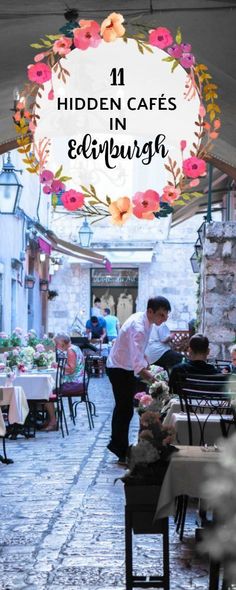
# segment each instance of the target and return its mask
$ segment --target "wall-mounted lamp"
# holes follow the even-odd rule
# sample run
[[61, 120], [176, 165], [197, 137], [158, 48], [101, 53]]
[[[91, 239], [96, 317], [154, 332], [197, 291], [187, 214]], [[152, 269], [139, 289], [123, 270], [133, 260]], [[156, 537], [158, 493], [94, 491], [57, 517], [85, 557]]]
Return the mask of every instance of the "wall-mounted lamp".
[[49, 281], [46, 279], [40, 279], [40, 284], [39, 282], [40, 287], [40, 291], [42, 292], [46, 292], [48, 291]]
[[89, 247], [90, 245], [91, 239], [93, 235], [93, 232], [90, 226], [85, 216], [85, 218], [81, 226], [79, 231], [79, 235], [80, 245], [85, 248]]
[[35, 281], [35, 277], [32, 275], [25, 275], [25, 288], [29, 289], [33, 289], [34, 287]]
[[199, 273], [200, 271], [200, 263], [199, 258], [196, 253], [197, 252], [194, 252], [190, 259], [190, 264], [191, 262], [192, 269], [194, 273]]
[[14, 214], [16, 210], [19, 201], [20, 195], [23, 185], [19, 181], [15, 172], [23, 172], [20, 170], [16, 170], [12, 164], [10, 156], [10, 152], [8, 152], [7, 162], [3, 161], [3, 166], [2, 170], [0, 174], [0, 213], [9, 214]]
[[40, 252], [39, 256], [40, 262], [45, 262], [46, 258], [46, 254], [44, 252]]
[[204, 240], [205, 236], [206, 225], [205, 220], [198, 229], [197, 231], [198, 235], [198, 238], [202, 247], [203, 247]]

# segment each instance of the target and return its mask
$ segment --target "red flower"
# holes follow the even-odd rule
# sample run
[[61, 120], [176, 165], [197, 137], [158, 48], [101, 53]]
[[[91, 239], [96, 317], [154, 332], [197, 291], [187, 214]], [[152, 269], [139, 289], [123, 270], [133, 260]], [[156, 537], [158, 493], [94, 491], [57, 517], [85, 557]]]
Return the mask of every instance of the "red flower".
[[84, 197], [83, 193], [78, 192], [72, 189], [64, 192], [61, 198], [61, 200], [65, 208], [69, 210], [73, 211], [80, 208], [84, 205]]
[[96, 48], [100, 44], [101, 40], [100, 33], [100, 28], [99, 24], [95, 21], [88, 21], [80, 21], [81, 28], [77, 28], [73, 30], [74, 36], [74, 43], [75, 47], [82, 50], [86, 50], [90, 47]]
[[138, 192], [134, 195], [133, 199], [133, 203], [134, 207], [133, 210], [133, 214], [137, 217], [141, 219], [153, 219], [154, 217], [153, 212], [159, 211], [160, 207], [160, 198], [157, 192], [150, 189], [143, 193], [142, 192]]
[[170, 31], [167, 28], [163, 27], [159, 27], [149, 32], [149, 43], [154, 46], [159, 47], [157, 48], [163, 49], [169, 46], [173, 43], [173, 38]]

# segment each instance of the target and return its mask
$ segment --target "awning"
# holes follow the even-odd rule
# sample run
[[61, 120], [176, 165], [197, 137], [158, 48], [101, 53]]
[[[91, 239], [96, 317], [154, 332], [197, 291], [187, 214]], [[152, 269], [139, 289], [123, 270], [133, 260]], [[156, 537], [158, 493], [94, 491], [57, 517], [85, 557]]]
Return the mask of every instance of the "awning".
[[52, 249], [65, 255], [75, 258], [79, 260], [96, 264], [106, 265], [108, 261], [107, 257], [104, 256], [99, 253], [93, 251], [89, 249], [80, 247], [73, 243], [63, 240], [54, 234], [55, 233], [47, 229], [47, 236], [50, 240]]
[[109, 260], [112, 265], [117, 264], [132, 264], [151, 263], [153, 255], [153, 249], [133, 250], [119, 250], [109, 250]]

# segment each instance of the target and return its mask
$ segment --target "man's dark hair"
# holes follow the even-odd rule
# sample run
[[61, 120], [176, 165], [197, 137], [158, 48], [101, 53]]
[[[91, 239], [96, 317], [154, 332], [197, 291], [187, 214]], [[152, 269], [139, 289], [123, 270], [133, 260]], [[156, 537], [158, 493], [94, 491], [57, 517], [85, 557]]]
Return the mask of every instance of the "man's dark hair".
[[91, 323], [93, 324], [97, 324], [98, 322], [98, 318], [95, 316], [91, 316]]
[[110, 308], [105, 308], [104, 310], [108, 316], [110, 313]]
[[97, 297], [94, 299], [94, 303], [101, 303], [101, 299], [98, 297]]
[[171, 306], [169, 302], [165, 297], [159, 296], [158, 297], [150, 298], [148, 301], [147, 305], [147, 309], [151, 309], [154, 313], [160, 309], [161, 308], [166, 310], [167, 311], [171, 311]]
[[208, 351], [209, 345], [209, 341], [207, 337], [202, 334], [198, 333], [192, 336], [189, 341], [189, 346], [191, 350], [195, 353], [205, 353]]

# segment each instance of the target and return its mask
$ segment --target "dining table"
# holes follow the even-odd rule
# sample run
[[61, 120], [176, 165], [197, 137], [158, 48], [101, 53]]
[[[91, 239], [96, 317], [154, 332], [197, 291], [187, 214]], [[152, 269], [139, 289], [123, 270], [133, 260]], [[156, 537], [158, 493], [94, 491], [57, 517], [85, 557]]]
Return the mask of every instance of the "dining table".
[[23, 425], [24, 424], [29, 412], [29, 407], [23, 387], [13, 385], [15, 386], [0, 386], [0, 435], [1, 437], [5, 436], [6, 432], [6, 426], [3, 417], [1, 407], [5, 406], [9, 406], [8, 415], [8, 421], [10, 425], [15, 424]]
[[161, 488], [159, 496], [157, 500], [157, 505], [155, 515], [155, 519], [164, 518], [175, 514], [175, 499], [179, 496], [188, 496], [194, 498], [200, 498], [204, 499], [204, 489], [203, 484], [206, 477], [209, 473], [212, 465], [215, 465], [219, 460], [221, 449], [216, 446], [203, 447], [197, 446], [179, 445], [176, 452], [172, 453], [169, 463]]
[[[42, 371], [31, 371], [19, 373], [15, 375], [12, 385], [21, 387], [24, 391], [27, 400], [33, 400], [37, 401], [42, 400], [48, 401], [52, 393], [55, 386], [56, 369], [46, 369]], [[6, 374], [2, 373], [0, 375], [0, 387], [4, 387], [6, 383], [7, 378]]]
[[[179, 399], [177, 398], [173, 398], [169, 403], [166, 415], [163, 421], [163, 425], [173, 427], [175, 431], [175, 437], [174, 444], [185, 445], [189, 444], [189, 440], [188, 421], [186, 412], [182, 411]], [[208, 418], [204, 428], [204, 439], [206, 443], [212, 445], [216, 442], [218, 438], [222, 437], [222, 432], [220, 424], [220, 416], [217, 414], [211, 414]], [[192, 414], [191, 419], [191, 425], [193, 441], [193, 444], [199, 445], [201, 437], [201, 433], [198, 421], [199, 419], [203, 424], [207, 418], [203, 407], [201, 407], [201, 412], [198, 416], [198, 420], [194, 414]], [[206, 410], [207, 414], [209, 410], [207, 406]]]

